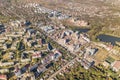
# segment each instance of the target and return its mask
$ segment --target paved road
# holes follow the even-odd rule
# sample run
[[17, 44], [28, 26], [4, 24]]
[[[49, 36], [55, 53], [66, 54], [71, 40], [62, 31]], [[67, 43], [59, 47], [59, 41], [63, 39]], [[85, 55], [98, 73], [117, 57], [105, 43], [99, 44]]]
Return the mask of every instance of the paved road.
[[46, 80], [50, 80], [63, 70], [67, 67], [79, 57], [77, 57], [73, 59], [69, 62], [63, 67], [57, 71]]

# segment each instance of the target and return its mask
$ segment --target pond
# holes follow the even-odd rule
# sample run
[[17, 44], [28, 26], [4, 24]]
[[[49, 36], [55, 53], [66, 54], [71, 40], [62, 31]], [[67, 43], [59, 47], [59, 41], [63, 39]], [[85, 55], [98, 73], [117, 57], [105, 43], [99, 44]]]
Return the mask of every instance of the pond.
[[97, 39], [98, 39], [103, 42], [108, 42], [112, 44], [112, 45], [116, 45], [116, 42], [120, 42], [120, 38], [112, 36], [102, 34], [98, 36], [97, 35]]
[[80, 33], [86, 33], [91, 29], [85, 28], [80, 28], [72, 30], [74, 31], [78, 31]]

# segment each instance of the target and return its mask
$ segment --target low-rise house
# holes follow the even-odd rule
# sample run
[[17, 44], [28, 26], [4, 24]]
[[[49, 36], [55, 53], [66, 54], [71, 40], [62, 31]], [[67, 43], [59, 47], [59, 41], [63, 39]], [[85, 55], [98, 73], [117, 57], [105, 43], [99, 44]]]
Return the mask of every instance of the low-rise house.
[[33, 60], [35, 58], [40, 58], [41, 56], [41, 52], [37, 51], [39, 52], [34, 52], [32, 55]]
[[43, 46], [36, 44], [38, 45], [33, 46], [36, 48], [41, 48]]
[[[2, 45], [4, 44], [0, 43], [0, 47], [4, 46]], [[5, 49], [7, 48], [2, 47]]]
[[7, 80], [7, 75], [3, 75], [1, 74], [0, 76], [0, 80]]
[[27, 42], [27, 45], [30, 47], [32, 47], [32, 43], [30, 42], [31, 41]]
[[15, 21], [10, 22], [11, 26], [15, 27], [19, 27], [21, 23], [21, 22], [17, 20]]
[[86, 36], [83, 34], [81, 34], [81, 37], [86, 41], [89, 43], [90, 41], [90, 39]]
[[107, 68], [111, 65], [107, 62], [105, 61], [102, 63], [105, 68]]
[[74, 32], [71, 30], [66, 30], [66, 32], [65, 30], [63, 34], [65, 35], [63, 36], [67, 35], [65, 36], [69, 36]]
[[59, 51], [55, 49], [53, 50], [54, 54], [54, 59], [58, 59], [61, 55], [62, 57], [62, 53]]
[[88, 69], [92, 66], [93, 66], [95, 62], [94, 61], [90, 62], [88, 60], [84, 59], [83, 59], [80, 61], [82, 66], [86, 69]]
[[17, 42], [14, 42], [11, 47], [11, 49], [16, 50], [17, 48]]
[[2, 43], [6, 41], [2, 39], [1, 40], [0, 38], [0, 43]]
[[14, 53], [12, 52], [9, 53], [9, 58], [12, 59], [14, 58]]
[[86, 51], [89, 55], [93, 55], [97, 53], [96, 52], [99, 50], [96, 48], [87, 48]]
[[42, 73], [43, 72], [46, 70], [45, 66], [41, 65], [39, 67], [38, 65], [37, 71], [38, 73]]
[[6, 37], [22, 37], [22, 35], [18, 34], [6, 34]]
[[35, 40], [36, 41], [30, 40], [32, 41], [27, 42], [27, 44], [29, 47], [33, 47], [33, 46], [37, 45], [37, 41]]
[[108, 51], [109, 51], [113, 49], [113, 46], [111, 45], [107, 45], [100, 43], [95, 44], [97, 45], [104, 48]]
[[36, 80], [34, 75], [31, 75], [31, 80]]
[[114, 61], [111, 65], [113, 71], [118, 72], [120, 69], [120, 61]]
[[37, 44], [42, 46], [43, 44], [43, 39], [37, 39]]
[[2, 67], [3, 66], [9, 66], [14, 65], [14, 62], [0, 62], [0, 66]]
[[21, 73], [24, 74], [27, 70], [29, 68], [30, 64], [27, 64], [21, 68]]
[[9, 71], [9, 69], [0, 69], [0, 73], [8, 73]]
[[21, 59], [21, 63], [22, 61], [23, 63], [31, 61], [31, 59], [29, 58], [27, 59]]
[[67, 49], [72, 52], [74, 52], [75, 48], [76, 47], [72, 44], [68, 45], [66, 45]]
[[8, 40], [8, 37], [1, 37], [0, 40]]
[[7, 44], [5, 44], [7, 43], [3, 44], [3, 49], [5, 49], [6, 51], [7, 47]]
[[62, 45], [65, 45], [66, 43], [66, 39], [58, 39], [58, 41], [56, 41]]
[[8, 40], [12, 41], [12, 37], [8, 37]]
[[42, 64], [48, 64], [51, 60], [52, 62], [53, 58], [54, 54], [52, 53], [51, 53], [43, 59], [41, 61]]
[[31, 65], [30, 68], [29, 66], [30, 72], [34, 72], [34, 70], [36, 70], [38, 66], [38, 64], [33, 64], [35, 65]]
[[16, 76], [19, 77], [22, 75], [21, 71], [22, 70], [18, 68], [20, 67], [16, 66], [15, 69], [14, 73], [15, 73]]
[[50, 33], [54, 31], [54, 28], [51, 26], [44, 26], [40, 28], [46, 32], [46, 33]]
[[30, 28], [29, 27], [26, 27], [22, 29], [24, 30], [22, 31], [27, 32]]
[[36, 31], [33, 29], [28, 29], [28, 31], [27, 31], [29, 35], [36, 34]]

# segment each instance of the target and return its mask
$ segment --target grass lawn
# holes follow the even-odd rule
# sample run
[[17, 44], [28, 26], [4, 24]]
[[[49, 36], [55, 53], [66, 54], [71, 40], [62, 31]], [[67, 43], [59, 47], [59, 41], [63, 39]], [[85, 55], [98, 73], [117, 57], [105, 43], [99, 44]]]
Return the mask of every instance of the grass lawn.
[[107, 57], [109, 53], [105, 50], [103, 49], [98, 49], [100, 50], [96, 53], [95, 58], [97, 61], [104, 61]]

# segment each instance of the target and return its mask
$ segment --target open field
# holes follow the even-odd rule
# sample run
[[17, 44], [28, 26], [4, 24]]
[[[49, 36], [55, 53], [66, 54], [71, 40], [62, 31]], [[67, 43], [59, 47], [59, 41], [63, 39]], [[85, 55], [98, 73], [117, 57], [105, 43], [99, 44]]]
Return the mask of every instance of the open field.
[[95, 60], [99, 61], [103, 61], [107, 58], [109, 54], [106, 50], [102, 49], [100, 49], [95, 56]]

